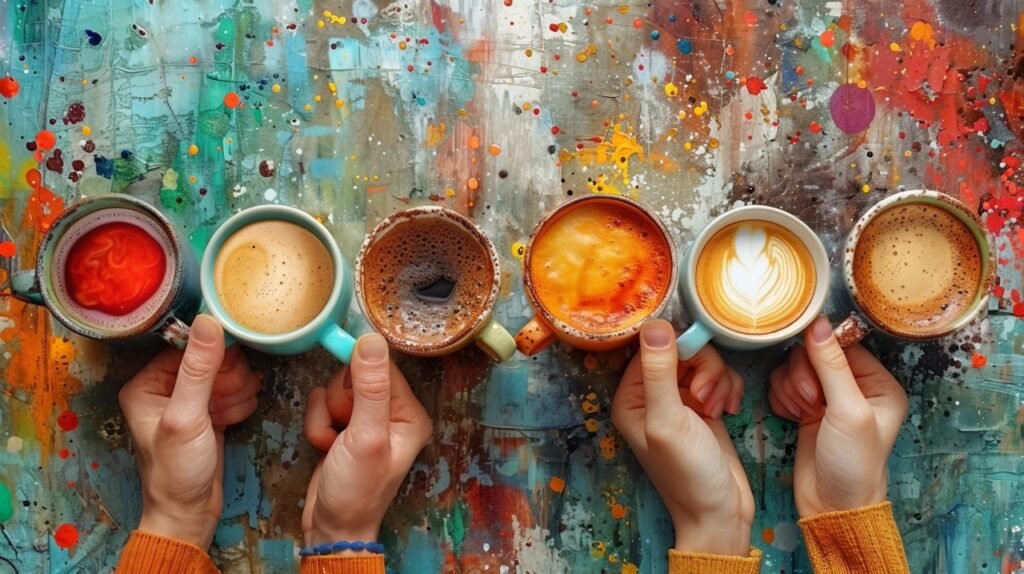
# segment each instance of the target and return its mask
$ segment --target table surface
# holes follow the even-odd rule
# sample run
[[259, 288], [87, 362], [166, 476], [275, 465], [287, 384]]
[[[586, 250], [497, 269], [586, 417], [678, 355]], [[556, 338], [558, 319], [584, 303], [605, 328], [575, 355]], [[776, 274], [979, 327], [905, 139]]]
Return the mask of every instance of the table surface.
[[[114, 192], [140, 197], [160, 207], [200, 252], [215, 225], [242, 208], [265, 203], [293, 204], [322, 219], [352, 259], [368, 227], [397, 210], [420, 204], [444, 205], [473, 217], [493, 239], [502, 257], [503, 279], [496, 315], [512, 330], [532, 314], [521, 289], [519, 250], [540, 217], [571, 195], [619, 192], [656, 210], [682, 250], [711, 217], [739, 204], [768, 204], [794, 212], [815, 229], [833, 255], [857, 215], [899, 189], [933, 188], [955, 195], [982, 215], [1000, 264], [987, 319], [946, 340], [911, 345], [873, 335], [866, 341], [907, 387], [911, 409], [890, 461], [890, 494], [913, 572], [1024, 573], [1024, 304], [1021, 299], [1024, 252], [1019, 165], [1024, 117], [1024, 12], [1018, 2], [753, 0], [636, 3], [508, 0], [499, 1], [34, 0], [0, 6], [0, 61], [21, 89], [0, 102], [0, 194], [3, 220], [22, 264], [33, 260], [44, 229], [63, 206], [78, 197]], [[661, 572], [672, 533], [660, 500], [610, 421], [610, 400], [630, 350], [593, 354], [558, 347], [496, 366], [474, 348], [438, 360], [402, 359], [401, 366], [436, 423], [433, 443], [420, 455], [385, 522], [390, 567], [404, 572]], [[0, 481], [10, 491], [15, 513], [0, 530], [0, 572], [109, 572], [139, 513], [139, 484], [116, 391], [154, 350], [115, 350], [71, 336], [45, 312], [4, 297], [0, 307]], [[248, 353], [266, 376], [258, 413], [227, 436], [226, 508], [212, 553], [227, 573], [293, 571], [302, 499], [315, 454], [301, 436], [304, 396], [340, 366], [323, 351], [286, 359]], [[766, 408], [766, 374], [785, 357], [783, 347], [727, 356], [748, 381], [743, 411], [727, 420], [758, 502], [752, 541], [765, 552], [765, 572], [809, 572], [791, 492], [795, 432]], [[826, 310], [837, 320], [850, 310], [836, 281]], [[832, 95], [845, 84], [860, 99], [830, 111]], [[356, 334], [367, 328], [355, 307], [345, 325]], [[668, 313], [679, 329], [687, 322], [675, 297]], [[29, 169], [40, 169], [42, 184], [27, 184]]]

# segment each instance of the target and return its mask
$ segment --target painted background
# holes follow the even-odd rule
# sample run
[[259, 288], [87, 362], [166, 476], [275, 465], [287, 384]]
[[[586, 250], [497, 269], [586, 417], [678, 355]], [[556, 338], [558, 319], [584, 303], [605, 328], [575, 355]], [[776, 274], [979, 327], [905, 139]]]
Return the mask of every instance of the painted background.
[[[653, 207], [666, 221], [682, 249], [709, 218], [741, 203], [769, 204], [795, 212], [818, 231], [832, 253], [865, 207], [899, 190], [929, 187], [960, 197], [986, 221], [1000, 264], [989, 317], [949, 340], [907, 345], [874, 336], [867, 341], [906, 385], [912, 407], [890, 463], [890, 492], [914, 573], [1024, 573], [1024, 280], [1024, 169], [1024, 5], [1011, 0], [695, 0], [634, 3], [506, 0], [283, 1], [265, 0], [12, 0], [0, 6], [0, 89], [0, 193], [3, 222], [13, 239], [0, 244], [0, 256], [30, 261], [49, 222], [73, 198], [112, 192], [142, 197], [158, 205], [201, 250], [212, 229], [233, 212], [262, 203], [294, 204], [323, 219], [352, 259], [368, 226], [408, 205], [441, 204], [470, 215], [493, 237], [505, 263], [498, 316], [514, 329], [531, 315], [520, 286], [519, 252], [537, 218], [571, 195], [619, 192]], [[384, 525], [390, 567], [404, 572], [663, 572], [672, 529], [656, 494], [609, 421], [610, 398], [630, 351], [594, 355], [558, 347], [495, 367], [475, 348], [438, 360], [402, 360], [402, 367], [436, 422], [435, 438], [416, 463]], [[139, 514], [139, 485], [116, 393], [149, 353], [115, 351], [68, 335], [45, 312], [0, 298], [0, 511], [10, 501], [14, 514], [0, 524], [0, 572], [108, 572]], [[315, 455], [301, 437], [305, 393], [339, 366], [324, 352], [293, 358], [249, 357], [266, 375], [259, 413], [227, 436], [226, 507], [212, 553], [227, 573], [293, 571], [301, 501]], [[795, 436], [791, 425], [770, 415], [765, 396], [767, 374], [785, 355], [776, 350], [728, 355], [749, 382], [742, 414], [728, 421], [757, 496], [754, 542], [766, 552], [764, 572], [809, 572], [790, 489]], [[833, 117], [829, 99], [843, 85], [875, 108]], [[837, 320], [849, 309], [836, 286], [828, 310]], [[359, 333], [366, 324], [354, 311], [347, 327]], [[680, 329], [686, 320], [674, 302], [671, 315]]]

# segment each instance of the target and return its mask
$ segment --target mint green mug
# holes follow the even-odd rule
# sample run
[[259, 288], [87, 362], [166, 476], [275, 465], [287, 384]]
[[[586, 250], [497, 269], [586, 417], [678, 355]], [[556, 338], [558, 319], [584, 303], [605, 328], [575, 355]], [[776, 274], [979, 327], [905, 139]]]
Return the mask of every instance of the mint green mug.
[[[205, 304], [204, 311], [212, 315], [223, 327], [230, 342], [236, 341], [256, 350], [272, 354], [288, 355], [306, 352], [321, 345], [344, 363], [350, 362], [356, 340], [339, 325], [347, 315], [353, 295], [353, 286], [350, 269], [333, 237], [323, 225], [311, 216], [296, 208], [277, 205], [264, 205], [243, 210], [227, 220], [216, 230], [207, 246], [200, 268], [200, 281]], [[295, 329], [281, 333], [265, 333], [244, 326], [229, 313], [218, 292], [215, 274], [218, 256], [231, 237], [247, 226], [259, 222], [284, 222], [294, 224], [313, 234], [328, 252], [333, 266], [333, 281], [325, 305], [312, 319]], [[232, 275], [233, 280], [259, 281], [260, 277], [236, 277]], [[282, 301], [282, 307], [288, 307], [288, 301]]]

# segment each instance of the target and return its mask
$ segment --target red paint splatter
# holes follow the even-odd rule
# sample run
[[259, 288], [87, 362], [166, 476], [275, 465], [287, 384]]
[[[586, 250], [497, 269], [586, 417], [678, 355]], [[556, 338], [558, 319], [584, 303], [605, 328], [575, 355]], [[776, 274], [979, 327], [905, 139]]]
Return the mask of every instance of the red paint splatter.
[[971, 363], [974, 368], [980, 368], [984, 367], [987, 363], [987, 356], [983, 354], [978, 353], [974, 353], [971, 358]]
[[64, 115], [63, 122], [65, 125], [72, 124], [76, 124], [81, 122], [85, 119], [86, 115], [84, 104], [80, 102], [71, 103]]
[[58, 546], [63, 549], [67, 549], [76, 545], [79, 539], [79, 532], [76, 526], [66, 523], [60, 525], [54, 533], [54, 538]]
[[54, 221], [63, 211], [65, 206], [64, 201], [61, 197], [56, 195], [50, 190], [44, 187], [37, 187], [35, 192], [29, 197], [27, 214], [30, 220], [37, 230], [45, 232], [51, 227]]
[[756, 13], [752, 11], [747, 11], [744, 15], [744, 22], [748, 27], [752, 27], [756, 26], [758, 22], [758, 18]]
[[229, 92], [224, 98], [224, 105], [230, 109], [234, 109], [238, 107], [241, 103], [241, 99], [237, 93], [233, 92]]
[[1, 79], [0, 80], [0, 96], [10, 99], [16, 96], [20, 89], [18, 82], [12, 77], [8, 75]]
[[9, 258], [16, 255], [16, 247], [14, 243], [10, 241], [4, 241], [0, 243], [0, 256]]
[[98, 470], [100, 467], [100, 463], [96, 461], [93, 461], [90, 465], [90, 467], [94, 470]]
[[79, 419], [76, 413], [70, 410], [66, 410], [57, 417], [57, 422], [61, 429], [67, 432], [75, 430], [79, 424]]
[[557, 126], [553, 126], [550, 131], [551, 131], [552, 135], [558, 135], [560, 132], [560, 128]]
[[816, 134], [821, 132], [822, 128], [821, 124], [815, 121], [813, 121], [809, 124], [809, 128], [812, 133], [816, 133]]
[[69, 449], [65, 448], [61, 448], [58, 452], [58, 456], [62, 459], [68, 459], [71, 455], [71, 453]]
[[53, 132], [43, 129], [36, 134], [35, 142], [39, 149], [44, 150], [52, 149], [56, 143], [56, 137]]
[[756, 95], [760, 94], [763, 90], [767, 89], [767, 85], [760, 78], [755, 76], [750, 76], [746, 81], [746, 87], [748, 91], [751, 95]]
[[827, 30], [818, 37], [822, 46], [826, 48], [830, 48], [834, 45], [835, 41], [835, 36], [833, 30]]
[[38, 169], [32, 168], [27, 171], [25, 176], [26, 182], [30, 187], [34, 189], [38, 188], [41, 183], [41, 173]]

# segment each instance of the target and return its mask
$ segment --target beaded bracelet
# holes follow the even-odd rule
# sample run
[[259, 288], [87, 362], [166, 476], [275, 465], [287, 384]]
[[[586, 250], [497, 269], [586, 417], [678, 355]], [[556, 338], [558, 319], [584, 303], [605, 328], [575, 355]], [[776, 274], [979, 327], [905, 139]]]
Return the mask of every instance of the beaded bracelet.
[[299, 552], [299, 556], [322, 555], [328, 555], [348, 550], [357, 551], [366, 551], [375, 554], [384, 554], [384, 546], [377, 542], [347, 541], [339, 541], [332, 543], [327, 543], [301, 549]]

